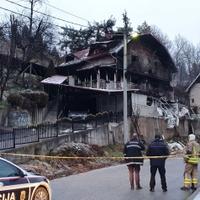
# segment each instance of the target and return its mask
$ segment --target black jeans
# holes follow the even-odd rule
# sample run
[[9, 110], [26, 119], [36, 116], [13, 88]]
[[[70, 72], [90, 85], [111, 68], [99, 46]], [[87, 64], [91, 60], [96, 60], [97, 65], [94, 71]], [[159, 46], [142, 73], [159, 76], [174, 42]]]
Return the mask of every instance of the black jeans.
[[162, 189], [167, 189], [166, 179], [165, 175], [166, 171], [165, 169], [165, 165], [160, 165], [162, 166], [151, 166], [150, 169], [151, 174], [150, 183], [150, 187], [152, 190], [155, 186], [155, 177], [157, 169], [158, 169], [160, 175], [161, 181]]

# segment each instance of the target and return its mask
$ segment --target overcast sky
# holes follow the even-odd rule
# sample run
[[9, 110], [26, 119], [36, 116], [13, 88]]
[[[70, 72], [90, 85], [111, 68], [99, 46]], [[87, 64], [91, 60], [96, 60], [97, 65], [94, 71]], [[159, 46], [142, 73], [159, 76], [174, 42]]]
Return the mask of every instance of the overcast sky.
[[[179, 34], [186, 38], [195, 44], [200, 43], [200, 28], [199, 24], [200, 20], [200, 1], [198, 0], [132, 0], [73, 0], [69, 1], [65, 0], [46, 0], [46, 2], [52, 5], [72, 13], [76, 15], [84, 18], [92, 22], [95, 21], [101, 21], [108, 18], [112, 15], [117, 21], [117, 26], [122, 26], [122, 13], [126, 10], [131, 21], [133, 27], [135, 30], [137, 26], [146, 20], [148, 24], [157, 26], [173, 40], [175, 35]], [[71, 21], [87, 25], [85, 21], [80, 19], [66, 14], [46, 5], [44, 9], [49, 11], [49, 14]], [[19, 12], [21, 8], [15, 5], [15, 6], [9, 3], [4, 0], [0, 0], [0, 6], [11, 9]], [[11, 0], [21, 4], [26, 5], [23, 0]], [[64, 23], [59, 21], [54, 20], [55, 24], [64, 25]], [[0, 13], [4, 13], [1, 9]]]

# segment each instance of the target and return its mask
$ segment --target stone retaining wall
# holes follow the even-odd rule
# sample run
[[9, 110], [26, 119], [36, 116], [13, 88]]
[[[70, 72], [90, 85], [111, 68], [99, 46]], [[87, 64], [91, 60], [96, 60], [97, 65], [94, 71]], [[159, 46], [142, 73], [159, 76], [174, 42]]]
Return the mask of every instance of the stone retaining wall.
[[[40, 142], [27, 145], [19, 146], [15, 149], [4, 151], [6, 152], [10, 152], [18, 154], [22, 153], [35, 155], [36, 154], [43, 155], [47, 155], [54, 149], [63, 144], [67, 142], [75, 142], [80, 143], [95, 144], [100, 146], [104, 146], [106, 145], [119, 143], [124, 144], [123, 129], [123, 123], [109, 123], [96, 128], [97, 129], [92, 129], [76, 132], [70, 134], [66, 134], [58, 137], [49, 139], [45, 139], [45, 140]], [[159, 132], [165, 136], [165, 138], [170, 139], [173, 135], [177, 135], [184, 136], [188, 134], [188, 124], [187, 120], [181, 120], [178, 128], [174, 129], [166, 129], [167, 125], [167, 121], [163, 119], [147, 118], [139, 118], [139, 124], [140, 130], [144, 137], [147, 143], [150, 143], [154, 136], [156, 132]], [[9, 158], [10, 159], [14, 159], [14, 161], [22, 162], [23, 160], [27, 160], [27, 158]], [[129, 122], [129, 130], [133, 129], [132, 128], [131, 120], [129, 119], [128, 124]]]

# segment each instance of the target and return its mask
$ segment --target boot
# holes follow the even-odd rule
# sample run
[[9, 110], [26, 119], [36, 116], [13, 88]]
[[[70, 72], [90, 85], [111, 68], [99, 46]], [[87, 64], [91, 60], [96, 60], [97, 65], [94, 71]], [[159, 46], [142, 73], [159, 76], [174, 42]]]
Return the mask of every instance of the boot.
[[131, 190], [134, 190], [134, 184], [131, 184]]
[[188, 191], [190, 188], [184, 186], [180, 188], [180, 189], [184, 191]]
[[139, 185], [139, 187], [138, 185], [136, 189], [139, 190], [143, 188]]

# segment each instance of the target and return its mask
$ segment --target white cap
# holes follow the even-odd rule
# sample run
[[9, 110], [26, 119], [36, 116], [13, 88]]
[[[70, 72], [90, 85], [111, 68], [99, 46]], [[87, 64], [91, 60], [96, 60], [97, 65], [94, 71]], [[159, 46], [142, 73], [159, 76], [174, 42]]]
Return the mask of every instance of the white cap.
[[190, 142], [191, 141], [195, 141], [196, 137], [194, 134], [189, 134], [188, 138]]

